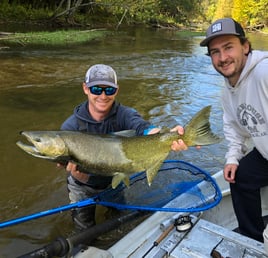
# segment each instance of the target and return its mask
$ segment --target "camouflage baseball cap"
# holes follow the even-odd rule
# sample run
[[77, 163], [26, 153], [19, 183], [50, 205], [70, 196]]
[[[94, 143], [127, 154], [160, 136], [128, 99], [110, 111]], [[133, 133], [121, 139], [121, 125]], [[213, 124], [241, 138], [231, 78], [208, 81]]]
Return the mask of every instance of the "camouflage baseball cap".
[[89, 87], [90, 87], [98, 85], [102, 85], [111, 86], [115, 88], [118, 88], [117, 81], [117, 76], [113, 68], [107, 65], [101, 64], [98, 64], [91, 66], [88, 70], [85, 76], [85, 82], [88, 88]]
[[206, 32], [206, 37], [202, 42], [201, 40], [200, 46], [208, 46], [209, 42], [216, 37], [223, 35], [233, 35], [245, 37], [245, 33], [241, 25], [237, 22], [231, 18], [222, 18], [224, 19], [219, 19], [210, 25]]

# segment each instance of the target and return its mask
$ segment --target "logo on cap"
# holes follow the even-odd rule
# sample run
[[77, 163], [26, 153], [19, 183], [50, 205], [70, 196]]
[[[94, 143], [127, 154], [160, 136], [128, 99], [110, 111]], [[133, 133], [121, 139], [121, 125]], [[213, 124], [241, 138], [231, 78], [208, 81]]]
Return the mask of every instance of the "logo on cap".
[[217, 23], [213, 25], [211, 29], [212, 29], [212, 33], [216, 33], [217, 32], [222, 31], [222, 23], [220, 22], [221, 23]]

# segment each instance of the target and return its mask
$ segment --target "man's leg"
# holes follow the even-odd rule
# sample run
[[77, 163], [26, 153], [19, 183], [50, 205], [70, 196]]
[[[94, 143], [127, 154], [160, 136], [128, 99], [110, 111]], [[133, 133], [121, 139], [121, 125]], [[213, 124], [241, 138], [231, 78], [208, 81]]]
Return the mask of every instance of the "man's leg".
[[260, 190], [261, 187], [268, 185], [268, 161], [262, 157], [260, 153], [254, 148], [248, 155], [241, 159], [236, 175], [234, 184], [230, 184], [232, 198], [233, 202], [233, 206], [235, 211], [238, 222], [240, 233], [244, 235], [252, 238], [259, 241], [263, 242], [263, 238], [262, 234], [265, 226], [262, 217]]
[[[78, 184], [78, 183], [70, 174], [67, 179], [67, 185], [69, 194], [69, 198], [72, 204], [73, 203], [74, 203], [94, 196], [100, 192], [86, 185], [82, 184]], [[77, 227], [77, 229], [85, 229], [95, 225], [95, 210], [96, 206], [94, 205], [89, 205], [91, 206], [87, 206], [80, 208], [76, 208], [72, 210], [72, 218], [74, 222]]]

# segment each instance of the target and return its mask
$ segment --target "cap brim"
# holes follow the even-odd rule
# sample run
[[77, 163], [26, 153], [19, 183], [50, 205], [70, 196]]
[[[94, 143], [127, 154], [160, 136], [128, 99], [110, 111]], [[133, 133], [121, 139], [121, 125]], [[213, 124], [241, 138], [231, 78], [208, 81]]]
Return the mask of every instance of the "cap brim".
[[118, 85], [114, 84], [116, 83], [105, 81], [92, 81], [94, 82], [86, 83], [87, 87], [93, 87], [91, 86], [101, 85], [110, 86], [116, 88], [118, 88]]
[[218, 33], [215, 35], [213, 35], [204, 39], [204, 40], [200, 42], [200, 46], [205, 47], [203, 46], [208, 46], [209, 42], [213, 39], [220, 36], [229, 35], [233, 35], [238, 36], [241, 34], [235, 33]]

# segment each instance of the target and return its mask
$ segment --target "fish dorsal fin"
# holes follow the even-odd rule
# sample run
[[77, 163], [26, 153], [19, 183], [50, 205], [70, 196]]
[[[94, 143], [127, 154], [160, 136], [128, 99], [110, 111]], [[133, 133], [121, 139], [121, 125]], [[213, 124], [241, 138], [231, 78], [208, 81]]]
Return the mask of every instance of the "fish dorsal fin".
[[128, 176], [127, 176], [123, 173], [117, 172], [119, 173], [117, 173], [113, 176], [112, 183], [112, 188], [114, 189], [123, 181], [128, 188], [130, 184], [130, 181]]
[[122, 130], [124, 131], [120, 131], [111, 133], [113, 135], [115, 135], [125, 137], [131, 137], [136, 136], [136, 131], [134, 130]]
[[170, 128], [169, 128], [165, 126], [161, 128], [160, 133], [169, 133], [170, 132]]

